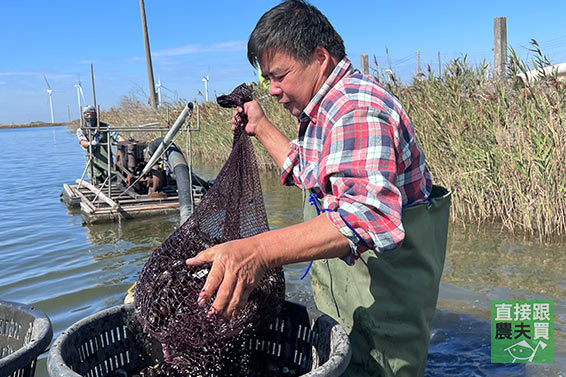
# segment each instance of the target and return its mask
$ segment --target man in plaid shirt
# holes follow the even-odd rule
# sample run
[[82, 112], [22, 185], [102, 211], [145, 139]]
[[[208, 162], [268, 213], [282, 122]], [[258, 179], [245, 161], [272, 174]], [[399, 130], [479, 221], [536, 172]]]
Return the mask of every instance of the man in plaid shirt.
[[345, 259], [348, 264], [353, 264], [361, 252], [369, 248], [384, 251], [399, 248], [405, 236], [400, 217], [401, 207], [421, 202], [428, 198], [432, 186], [429, 173], [425, 165], [424, 156], [416, 142], [412, 125], [397, 99], [371, 78], [354, 71], [349, 60], [343, 57], [320, 89], [299, 116], [298, 137], [290, 143], [291, 150], [283, 165], [282, 182], [313, 190], [322, 201], [323, 208], [333, 210], [325, 215], [350, 242], [351, 252]]
[[449, 192], [432, 184], [422, 152], [416, 143], [413, 126], [398, 100], [371, 78], [355, 72], [346, 56], [343, 41], [323, 14], [316, 8], [301, 0], [287, 0], [263, 14], [248, 41], [248, 57], [252, 65], [260, 66], [263, 77], [270, 82], [269, 92], [299, 120], [297, 139], [290, 141], [269, 121], [258, 103], [252, 100], [237, 110], [248, 116], [246, 132], [259, 140], [281, 169], [283, 183], [304, 188], [305, 222], [248, 238], [214, 246], [186, 262], [191, 265], [213, 262], [212, 267], [198, 302], [201, 306], [217, 292], [211, 310], [229, 317], [236, 316], [245, 304], [250, 293], [268, 268], [312, 260], [311, 281], [317, 307], [337, 320], [349, 332], [352, 349], [352, 359], [345, 376], [423, 376], [426, 364], [431, 322], [435, 310], [444, 259], [448, 218]]

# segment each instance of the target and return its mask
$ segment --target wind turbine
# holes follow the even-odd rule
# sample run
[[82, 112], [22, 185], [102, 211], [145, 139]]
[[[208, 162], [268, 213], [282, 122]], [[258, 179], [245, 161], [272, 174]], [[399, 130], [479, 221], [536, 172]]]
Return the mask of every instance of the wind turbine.
[[163, 101], [162, 102], [161, 88], [162, 88], [168, 91], [174, 95], [175, 96], [174, 100], [176, 101], [178, 96], [178, 92], [174, 91], [163, 85], [162, 84], [160, 80], [160, 76], [158, 74], [158, 81], [156, 86], [157, 90], [158, 100], [158, 105], [162, 105]]
[[43, 75], [48, 88], [47, 91], [47, 92], [49, 96], [50, 109], [51, 117], [51, 121], [52, 125], [54, 123], [54, 119], [53, 104], [52, 97], [53, 89], [51, 88], [49, 83], [45, 75]]
[[162, 101], [161, 98], [161, 87], [162, 85], [160, 81], [160, 77], [158, 75], [158, 81], [156, 85], [157, 93], [157, 105], [160, 106]]
[[159, 107], [162, 103], [161, 90], [162, 85], [160, 80], [160, 76], [158, 74], [158, 81], [156, 87], [157, 87], [158, 101], [158, 102]]
[[85, 102], [86, 103], [83, 92], [80, 79], [80, 74], [78, 84], [76, 84], [73, 86], [77, 89], [77, 93], [79, 112], [79, 117], [80, 125], [82, 128], [82, 112], [81, 95], [84, 103]]
[[202, 78], [202, 80], [205, 84], [205, 99], [207, 103], [209, 99], [208, 96], [208, 87], [209, 75], [207, 74], [206, 76]]

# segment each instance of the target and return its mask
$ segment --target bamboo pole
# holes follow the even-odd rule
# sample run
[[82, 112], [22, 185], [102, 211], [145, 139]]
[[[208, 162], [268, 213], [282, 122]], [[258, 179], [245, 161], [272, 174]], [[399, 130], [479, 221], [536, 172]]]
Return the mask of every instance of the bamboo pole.
[[88, 169], [89, 168], [92, 161], [92, 159], [90, 156], [88, 161], [82, 174], [79, 182], [78, 183], [78, 188], [80, 188], [84, 179], [86, 173]]

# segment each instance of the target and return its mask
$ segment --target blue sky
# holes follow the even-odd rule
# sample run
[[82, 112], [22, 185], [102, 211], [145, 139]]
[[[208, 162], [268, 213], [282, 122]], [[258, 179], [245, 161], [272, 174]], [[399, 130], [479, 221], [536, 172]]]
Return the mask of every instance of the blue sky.
[[[75, 86], [80, 78], [87, 102], [92, 103], [90, 64], [94, 64], [97, 103], [104, 109], [118, 105], [122, 96], [147, 98], [148, 84], [139, 5], [139, 0], [55, 1], [0, 1], [0, 124], [51, 120], [45, 76], [54, 90], [53, 98], [56, 123], [78, 118], [77, 92]], [[526, 48], [531, 38], [536, 39], [554, 63], [566, 62], [566, 1], [434, 1], [387, 1], [365, 0], [335, 1], [311, 0], [312, 4], [321, 9], [344, 39], [348, 56], [358, 68], [361, 54], [368, 53], [372, 66], [374, 54], [383, 67], [391, 66], [398, 75], [408, 80], [415, 71], [419, 50], [423, 69], [428, 63], [436, 71], [438, 50], [443, 64], [449, 60], [466, 54], [472, 63], [493, 62], [493, 18], [507, 16], [508, 44], [528, 59]], [[162, 93], [166, 100], [182, 99], [203, 101], [204, 85], [202, 77], [209, 74], [209, 98], [229, 91], [240, 83], [256, 80], [256, 72], [246, 59], [247, 38], [261, 14], [280, 2], [276, 0], [252, 1], [217, 1], [145, 0], [145, 4], [155, 79], [159, 78], [163, 86]]]

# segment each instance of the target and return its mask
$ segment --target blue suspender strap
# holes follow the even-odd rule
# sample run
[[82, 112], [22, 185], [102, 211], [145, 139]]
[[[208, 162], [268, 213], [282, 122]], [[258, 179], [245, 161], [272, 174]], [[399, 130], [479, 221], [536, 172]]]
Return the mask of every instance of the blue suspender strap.
[[[329, 209], [322, 209], [318, 202], [318, 197], [316, 193], [311, 193], [309, 197], [309, 201], [310, 205], [314, 205], [317, 211], [318, 216], [322, 211], [329, 212], [334, 212]], [[364, 246], [369, 250], [371, 248], [367, 243], [356, 231], [344, 218], [344, 217], [340, 215], [342, 219], [348, 228], [355, 234], [362, 244]], [[311, 261], [307, 269], [303, 275], [300, 279], [303, 280], [307, 275], [312, 265], [313, 261]]]
[[[319, 206], [316, 193], [311, 193], [309, 197], [309, 201], [310, 205], [314, 205], [317, 212], [317, 215], [320, 215], [321, 211], [320, 206]], [[301, 278], [299, 279], [302, 280], [306, 277], [312, 266], [313, 262], [311, 260], [305, 272]]]

